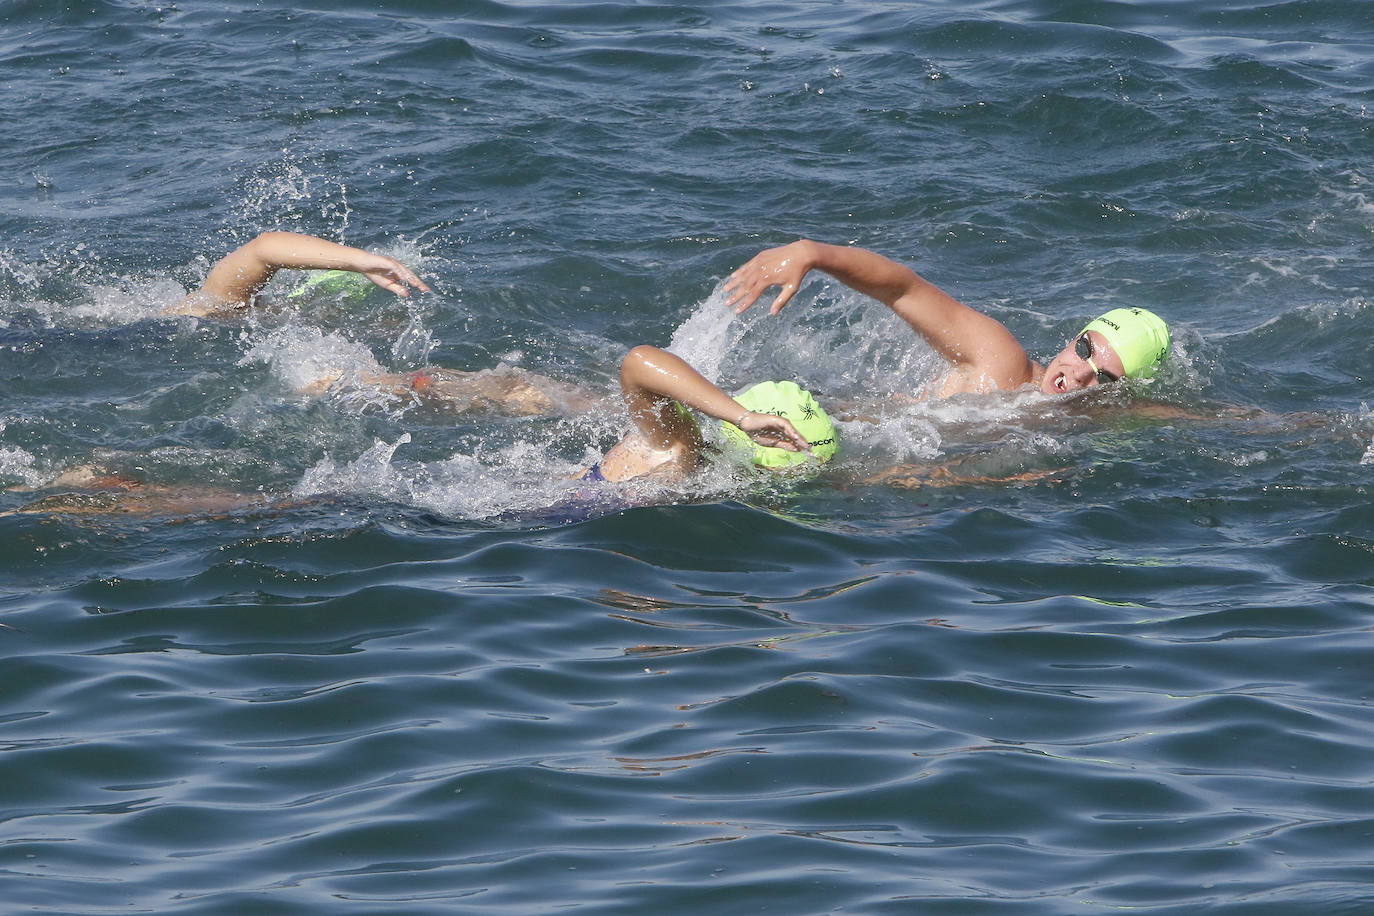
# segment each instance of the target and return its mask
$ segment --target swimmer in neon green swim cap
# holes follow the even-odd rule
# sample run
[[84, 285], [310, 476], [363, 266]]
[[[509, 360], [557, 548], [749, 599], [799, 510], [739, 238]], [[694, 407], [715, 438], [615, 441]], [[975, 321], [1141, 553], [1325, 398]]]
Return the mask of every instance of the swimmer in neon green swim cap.
[[1094, 346], [1090, 335], [1095, 333], [1103, 337], [1121, 362], [1124, 376], [1134, 378], [1147, 378], [1153, 376], [1155, 367], [1167, 357], [1171, 341], [1167, 324], [1154, 313], [1143, 308], [1115, 308], [1086, 325], [1074, 343], [1076, 355], [1085, 361], [1091, 357]]
[[302, 234], [280, 231], [263, 233], [221, 258], [211, 269], [202, 286], [176, 305], [166, 309], [166, 313], [204, 317], [229, 315], [248, 308], [279, 269], [292, 269], [328, 272], [321, 280], [350, 285], [360, 282], [367, 289], [375, 286], [401, 297], [409, 296], [412, 290], [428, 293], [429, 287], [407, 267], [393, 258]]
[[1046, 394], [1062, 394], [1128, 378], [1148, 378], [1171, 348], [1168, 326], [1157, 315], [1140, 308], [1116, 308], [1089, 324], [1044, 366], [1030, 359], [1024, 347], [1001, 322], [960, 302], [908, 268], [877, 253], [856, 247], [829, 245], [806, 239], [763, 251], [732, 273], [725, 283], [726, 303], [742, 313], [772, 287], [782, 288], [769, 308], [774, 315], [794, 296], [810, 270], [821, 270], [861, 293], [881, 301], [906, 322], [949, 364], [949, 371], [922, 394], [925, 398], [1018, 389], [1031, 384]]
[[[719, 388], [674, 353], [644, 344], [631, 349], [621, 364], [621, 392], [634, 428], [598, 462], [585, 470], [580, 478], [589, 482], [624, 481], [645, 476], [674, 482], [698, 466], [707, 448], [698, 424], [684, 405], [722, 422], [722, 430], [742, 447], [748, 448], [755, 463], [767, 467], [783, 467], [812, 460], [827, 461], [837, 449], [833, 426], [808, 393], [790, 382], [761, 384], [736, 400]], [[813, 442], [803, 428], [817, 437]]]

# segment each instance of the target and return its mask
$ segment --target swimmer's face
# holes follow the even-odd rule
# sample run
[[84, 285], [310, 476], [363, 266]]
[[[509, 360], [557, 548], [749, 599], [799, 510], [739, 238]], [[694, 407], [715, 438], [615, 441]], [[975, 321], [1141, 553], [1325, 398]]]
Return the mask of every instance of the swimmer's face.
[[1040, 385], [1042, 392], [1049, 394], [1060, 394], [1083, 389], [1119, 379], [1124, 376], [1125, 370], [1121, 360], [1104, 337], [1095, 331], [1090, 331], [1069, 342], [1047, 365]]

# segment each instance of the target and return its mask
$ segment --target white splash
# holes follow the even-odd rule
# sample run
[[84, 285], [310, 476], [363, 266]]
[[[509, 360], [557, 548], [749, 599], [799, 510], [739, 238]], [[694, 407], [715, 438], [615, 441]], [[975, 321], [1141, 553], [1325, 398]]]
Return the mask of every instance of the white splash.
[[668, 349], [683, 358], [712, 382], [719, 380], [722, 362], [743, 333], [744, 321], [736, 322], [734, 312], [724, 305], [725, 294], [722, 282], [676, 330], [672, 336]]
[[0, 448], [0, 480], [18, 480], [28, 487], [38, 487], [47, 483], [54, 475], [37, 467], [35, 456], [21, 448], [13, 447]]
[[274, 377], [287, 387], [297, 391], [308, 391], [318, 386], [322, 380], [327, 380], [382, 375], [385, 370], [366, 346], [334, 332], [326, 333], [317, 328], [292, 324], [270, 330], [255, 340], [242, 358], [237, 362], [239, 366], [265, 363]]

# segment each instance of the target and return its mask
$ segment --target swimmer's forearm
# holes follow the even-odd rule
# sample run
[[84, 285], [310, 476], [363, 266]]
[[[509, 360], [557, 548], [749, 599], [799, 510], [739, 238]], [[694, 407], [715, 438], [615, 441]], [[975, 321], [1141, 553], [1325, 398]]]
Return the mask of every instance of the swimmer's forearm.
[[634, 402], [646, 394], [671, 399], [717, 419], [735, 421], [743, 411], [742, 405], [709, 381], [677, 355], [653, 346], [641, 345], [632, 349], [623, 361], [621, 374], [622, 388], [633, 414], [641, 405]]
[[939, 292], [907, 267], [869, 250], [802, 239], [793, 243], [761, 252], [730, 275], [724, 286], [727, 296], [724, 303], [740, 313], [750, 308], [768, 288], [782, 289], [769, 306], [770, 314], [777, 314], [797, 292], [810, 271], [819, 270], [834, 277], [844, 284], [897, 310], [902, 302], [928, 291]]

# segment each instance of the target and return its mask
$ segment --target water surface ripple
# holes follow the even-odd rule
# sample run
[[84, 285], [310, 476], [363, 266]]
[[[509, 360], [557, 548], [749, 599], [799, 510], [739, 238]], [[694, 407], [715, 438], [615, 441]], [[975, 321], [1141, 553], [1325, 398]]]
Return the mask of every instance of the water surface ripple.
[[[1374, 716], [1370, 703], [1374, 426], [1369, 407], [1374, 25], [1360, 2], [988, 0], [976, 3], [396, 2], [58, 5], [20, 0], [0, 11], [7, 170], [0, 191], [0, 744], [0, 895], [16, 913], [944, 913], [1357, 914], [1374, 907]], [[515, 418], [430, 412], [361, 387], [309, 399], [292, 388], [309, 366], [522, 368], [609, 393], [627, 347], [675, 342], [729, 388], [766, 376], [795, 377], [853, 413], [840, 463], [810, 479], [758, 482], [720, 472], [645, 505], [571, 505], [559, 480], [615, 439], [622, 422], [614, 402], [586, 417]], [[1030, 398], [904, 407], [889, 396], [929, 383], [939, 362], [879, 305], [817, 278], [780, 317], [721, 318], [717, 282], [762, 247], [801, 236], [868, 246], [899, 259], [1005, 323], [1043, 359], [1107, 306], [1137, 301], [1173, 322], [1174, 353], [1154, 384], [1056, 405]], [[237, 321], [166, 319], [160, 313], [235, 244], [280, 227], [389, 252], [416, 265], [437, 294], [410, 302], [282, 301]], [[52, 494], [57, 474], [86, 463], [170, 489], [174, 498], [132, 505]]]

